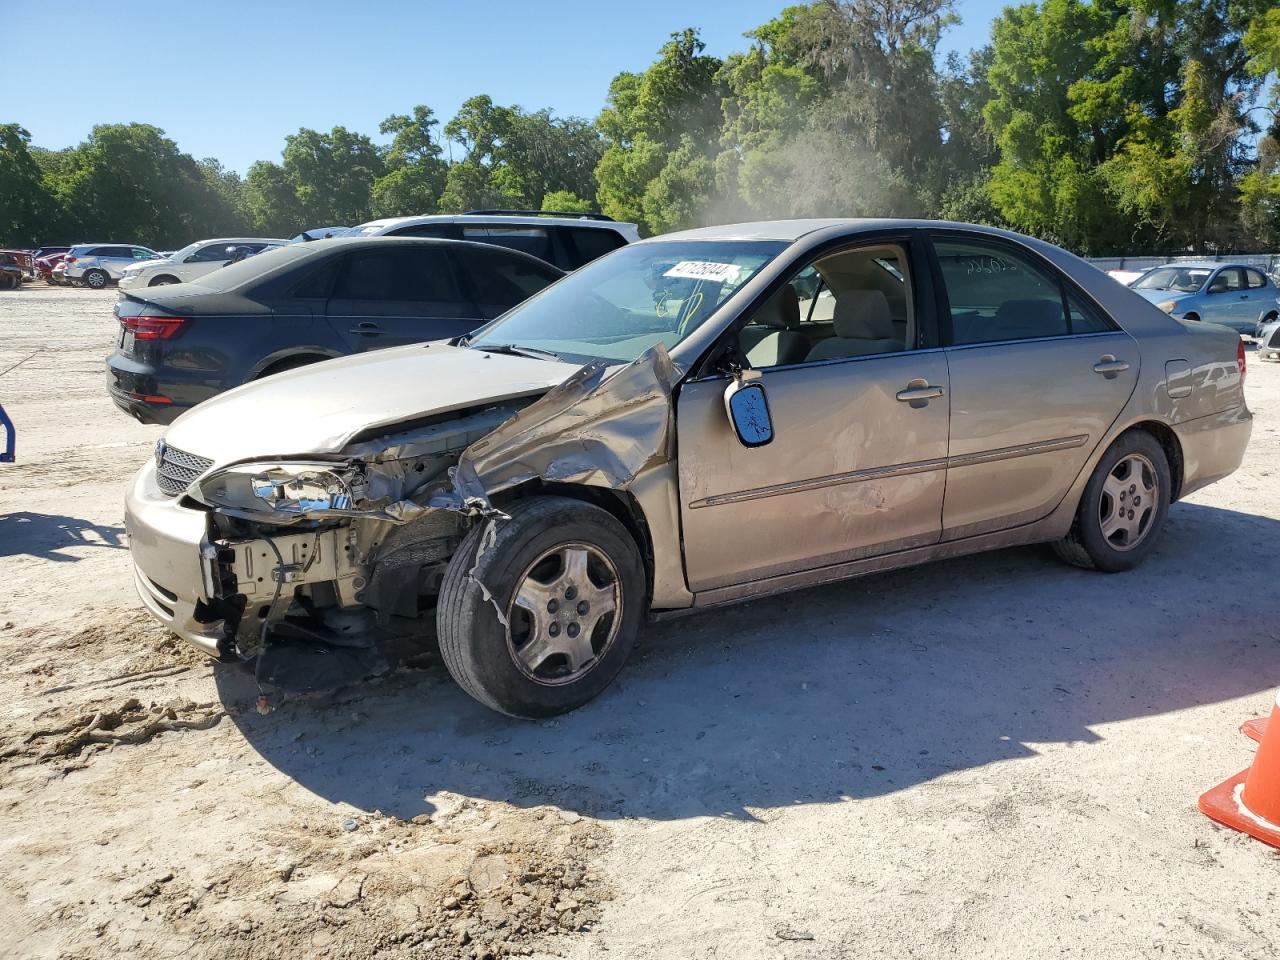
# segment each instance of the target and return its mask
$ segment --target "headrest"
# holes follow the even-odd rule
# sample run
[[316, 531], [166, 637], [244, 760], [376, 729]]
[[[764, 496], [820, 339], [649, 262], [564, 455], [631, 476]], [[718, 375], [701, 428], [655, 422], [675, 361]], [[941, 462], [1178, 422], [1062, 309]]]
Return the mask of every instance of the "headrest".
[[794, 286], [788, 282], [764, 303], [752, 320], [753, 323], [776, 329], [793, 329], [800, 324], [800, 312], [798, 296]]
[[886, 297], [881, 291], [856, 289], [842, 292], [836, 302], [833, 316], [836, 337], [848, 339], [898, 339]]

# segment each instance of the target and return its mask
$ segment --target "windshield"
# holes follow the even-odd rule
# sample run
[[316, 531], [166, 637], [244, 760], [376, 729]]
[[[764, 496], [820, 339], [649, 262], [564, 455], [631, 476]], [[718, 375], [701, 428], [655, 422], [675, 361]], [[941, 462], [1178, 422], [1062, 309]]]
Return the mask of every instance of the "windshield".
[[1152, 270], [1133, 283], [1133, 289], [1167, 290], [1190, 293], [1198, 291], [1209, 277], [1210, 270], [1206, 268], [1192, 267], [1160, 267]]
[[477, 332], [468, 343], [475, 348], [509, 346], [544, 351], [582, 363], [595, 358], [629, 363], [659, 342], [669, 350], [704, 323], [722, 303], [788, 245], [778, 241], [658, 241], [624, 247], [579, 269]]

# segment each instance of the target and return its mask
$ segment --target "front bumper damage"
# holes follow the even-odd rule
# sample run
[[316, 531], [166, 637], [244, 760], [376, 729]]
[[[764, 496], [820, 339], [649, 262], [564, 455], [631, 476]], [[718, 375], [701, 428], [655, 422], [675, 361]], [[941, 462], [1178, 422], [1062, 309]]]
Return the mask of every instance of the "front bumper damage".
[[444, 570], [469, 527], [477, 522], [502, 523], [504, 499], [531, 485], [574, 485], [629, 491], [646, 472], [670, 463], [673, 457], [672, 386], [678, 377], [669, 357], [659, 345], [628, 366], [590, 363], [539, 399], [437, 418], [346, 447], [341, 461], [357, 465], [366, 481], [364, 498], [351, 507], [268, 523], [180, 496], [168, 496], [159, 488], [153, 463], [140, 470], [126, 497], [126, 519], [138, 591], [148, 612], [195, 647], [222, 660], [249, 660], [280, 638], [348, 644], [328, 627], [352, 612], [364, 612], [371, 628], [430, 613]]

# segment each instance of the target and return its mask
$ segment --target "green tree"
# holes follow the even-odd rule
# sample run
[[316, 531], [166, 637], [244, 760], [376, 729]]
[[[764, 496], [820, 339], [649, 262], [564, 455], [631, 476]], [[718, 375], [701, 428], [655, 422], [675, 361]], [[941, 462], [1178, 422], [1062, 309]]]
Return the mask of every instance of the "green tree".
[[557, 190], [544, 195], [540, 209], [544, 211], [550, 211], [572, 213], [588, 213], [595, 212], [595, 206], [593, 202], [577, 195], [568, 190]]
[[373, 215], [381, 217], [430, 214], [436, 212], [438, 200], [445, 186], [448, 166], [441, 157], [442, 148], [433, 130], [440, 124], [430, 108], [418, 104], [410, 115], [392, 115], [381, 122], [379, 132], [394, 137], [384, 156], [386, 173], [374, 182], [372, 193]]
[[262, 160], [250, 166], [246, 180], [247, 205], [256, 229], [278, 235], [288, 236], [306, 228], [333, 224], [354, 225], [369, 219], [372, 211], [374, 182], [386, 172], [383, 159], [370, 138], [339, 126], [326, 133], [305, 128], [287, 137], [280, 165]]
[[16, 123], [0, 124], [0, 246], [25, 246], [37, 244], [49, 238], [49, 231], [58, 212], [57, 204], [45, 184], [41, 169], [29, 150], [30, 133]]
[[[721, 60], [703, 54], [705, 46], [694, 29], [677, 32], [661, 49], [658, 61], [641, 74], [621, 73], [611, 82], [607, 104], [596, 122], [608, 143], [595, 172], [602, 211], [618, 219], [635, 221], [648, 231], [698, 224], [714, 193], [714, 158], [719, 148], [723, 86], [719, 78]], [[694, 163], [694, 169], [680, 170], [677, 165]]]
[[74, 228], [83, 236], [132, 240], [161, 248], [182, 246], [193, 240], [211, 236], [240, 224], [235, 209], [226, 203], [193, 158], [183, 152], [155, 126], [136, 124], [97, 125], [85, 142], [57, 157], [50, 181]]

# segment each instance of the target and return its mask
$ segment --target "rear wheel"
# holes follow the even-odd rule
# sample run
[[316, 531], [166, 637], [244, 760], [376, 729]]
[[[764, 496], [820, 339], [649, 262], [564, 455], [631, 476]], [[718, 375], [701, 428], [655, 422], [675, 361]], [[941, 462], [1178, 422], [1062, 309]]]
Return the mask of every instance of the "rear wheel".
[[1164, 450], [1156, 439], [1142, 430], [1133, 430], [1121, 435], [1103, 456], [1086, 486], [1071, 531], [1053, 546], [1061, 559], [1078, 566], [1109, 572], [1128, 570], [1138, 565], [1153, 548], [1168, 511], [1172, 487], [1171, 475]]
[[512, 505], [509, 520], [480, 524], [467, 535], [446, 570], [437, 610], [437, 627], [442, 657], [453, 678], [476, 700], [502, 713], [521, 718], [547, 717], [573, 710], [599, 695], [612, 681], [628, 658], [644, 615], [646, 582], [641, 556], [633, 538], [617, 519], [597, 506], [566, 498], [541, 496]]
[[105, 288], [110, 278], [107, 273], [101, 270], [96, 269], [92, 269], [85, 272], [83, 279], [83, 283], [88, 287], [95, 289], [100, 289]]

